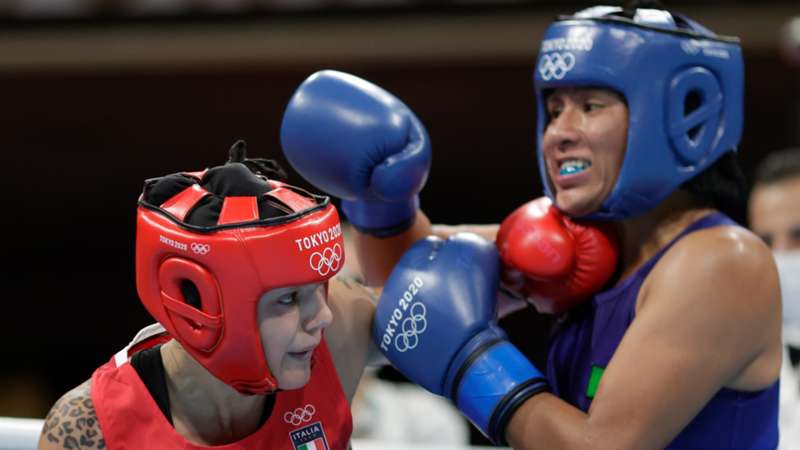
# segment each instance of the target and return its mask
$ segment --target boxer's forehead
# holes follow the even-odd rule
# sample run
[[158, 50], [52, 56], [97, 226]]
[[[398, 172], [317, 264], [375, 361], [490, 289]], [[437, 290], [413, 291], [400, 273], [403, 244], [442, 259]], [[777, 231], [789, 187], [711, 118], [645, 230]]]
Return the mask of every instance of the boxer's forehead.
[[624, 100], [623, 95], [608, 87], [598, 86], [570, 86], [568, 87], [559, 87], [547, 90], [545, 93], [545, 99], [547, 100], [560, 97], [576, 97], [601, 96], [617, 99], [615, 100]]
[[326, 282], [314, 282], [316, 283], [311, 283], [273, 288], [263, 293], [259, 299], [259, 305], [264, 305], [264, 304], [289, 295], [308, 295], [312, 293], [325, 291], [327, 284]]

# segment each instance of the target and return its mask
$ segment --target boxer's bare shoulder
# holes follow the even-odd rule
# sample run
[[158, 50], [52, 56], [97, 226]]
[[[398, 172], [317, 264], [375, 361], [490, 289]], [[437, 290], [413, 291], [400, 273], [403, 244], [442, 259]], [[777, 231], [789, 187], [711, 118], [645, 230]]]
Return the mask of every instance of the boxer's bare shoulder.
[[101, 432], [91, 395], [91, 381], [88, 380], [65, 394], [55, 403], [46, 417], [37, 450], [87, 449], [106, 449], [105, 441]]

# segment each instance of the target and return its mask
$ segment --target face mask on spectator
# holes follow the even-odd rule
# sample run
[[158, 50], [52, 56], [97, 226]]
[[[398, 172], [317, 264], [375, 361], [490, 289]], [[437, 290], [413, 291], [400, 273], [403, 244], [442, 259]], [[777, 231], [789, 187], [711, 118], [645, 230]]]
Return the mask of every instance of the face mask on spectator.
[[786, 343], [795, 347], [800, 347], [800, 250], [795, 250], [791, 251], [780, 251], [774, 253], [775, 260], [777, 265], [780, 279], [783, 309], [784, 339]]

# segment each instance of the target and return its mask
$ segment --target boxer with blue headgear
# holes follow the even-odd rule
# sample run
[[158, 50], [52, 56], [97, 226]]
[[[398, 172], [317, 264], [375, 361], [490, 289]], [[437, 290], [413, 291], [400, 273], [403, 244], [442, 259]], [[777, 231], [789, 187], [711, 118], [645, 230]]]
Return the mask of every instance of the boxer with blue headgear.
[[[644, 0], [629, 7], [598, 6], [559, 18], [545, 31], [534, 73], [537, 108], [538, 162], [544, 190], [561, 212], [574, 217], [603, 220], [617, 229], [620, 258], [615, 274], [605, 288], [563, 319], [550, 342], [546, 377], [558, 400], [536, 396], [513, 417], [505, 434], [512, 445], [524, 448], [537, 436], [546, 435], [547, 448], [563, 448], [555, 436], [570, 428], [578, 431], [568, 436], [569, 448], [591, 440], [600, 448], [777, 448], [777, 417], [780, 358], [780, 297], [775, 267], [767, 247], [723, 213], [742, 213], [745, 190], [735, 157], [742, 129], [743, 64], [738, 39], [720, 36], [689, 18]], [[543, 419], [535, 405], [551, 405], [553, 418]], [[553, 426], [554, 418], [567, 421]]]
[[[625, 155], [613, 190], [598, 209], [589, 215], [596, 218], [618, 219], [636, 216], [654, 207], [686, 181], [701, 173], [727, 152], [735, 151], [741, 135], [743, 116], [743, 64], [738, 38], [718, 36], [691, 19], [659, 9], [624, 10], [618, 7], [597, 6], [560, 19], [546, 30], [534, 74], [537, 103], [537, 137], [541, 144], [550, 119], [546, 103], [548, 93], [561, 87], [593, 87], [609, 89], [621, 95], [628, 109], [629, 121]], [[554, 193], [553, 180], [548, 171], [543, 152], [539, 152], [539, 167], [546, 194], [553, 199]]]
[[[418, 241], [402, 256], [387, 279], [376, 313], [372, 339], [394, 366], [426, 389], [449, 398], [489, 439], [520, 449], [738, 448], [773, 449], [777, 447], [778, 380], [781, 359], [780, 294], [777, 272], [768, 247], [723, 212], [743, 205], [742, 177], [734, 158], [742, 128], [743, 65], [738, 40], [717, 35], [696, 22], [653, 1], [639, 1], [628, 7], [599, 6], [558, 18], [545, 32], [534, 74], [538, 108], [539, 166], [547, 198], [527, 203], [501, 224], [495, 246], [469, 233]], [[495, 318], [501, 260], [526, 278], [522, 284], [526, 296], [569, 294], [567, 309], [551, 299], [537, 304], [561, 315], [550, 341], [545, 370], [539, 370], [511, 344]], [[340, 99], [333, 95], [323, 105], [345, 118], [357, 117], [350, 108], [331, 108]], [[350, 123], [351, 128], [373, 122], [361, 120]]]

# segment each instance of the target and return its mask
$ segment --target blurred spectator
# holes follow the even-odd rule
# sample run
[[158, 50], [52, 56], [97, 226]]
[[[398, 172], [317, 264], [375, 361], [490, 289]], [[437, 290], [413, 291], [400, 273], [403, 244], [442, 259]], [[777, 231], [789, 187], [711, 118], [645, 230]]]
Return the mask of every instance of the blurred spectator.
[[761, 237], [773, 250], [780, 277], [783, 307], [783, 337], [786, 345], [781, 377], [781, 401], [780, 405], [781, 449], [800, 449], [800, 169], [800, 147], [771, 153], [757, 169], [755, 181], [749, 203], [749, 219], [752, 230]]
[[779, 43], [779, 47], [783, 56], [790, 65], [800, 66], [800, 16], [796, 16], [789, 19], [781, 28]]

